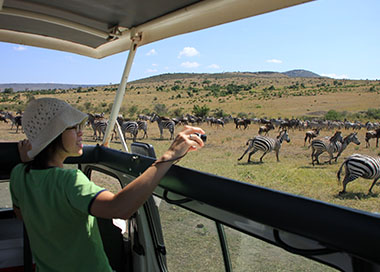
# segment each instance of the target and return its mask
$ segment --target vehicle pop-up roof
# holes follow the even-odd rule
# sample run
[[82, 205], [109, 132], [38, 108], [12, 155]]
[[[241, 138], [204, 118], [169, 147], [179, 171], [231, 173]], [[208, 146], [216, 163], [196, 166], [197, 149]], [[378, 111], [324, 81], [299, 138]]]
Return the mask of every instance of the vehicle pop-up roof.
[[[114, 127], [117, 115], [120, 109], [129, 73], [137, 47], [146, 44], [166, 38], [265, 13], [309, 1], [310, 0], [270, 0], [212, 0], [208, 1], [188, 0], [164, 0], [160, 1], [150, 0], [136, 0], [128, 1], [110, 0], [106, 1], [96, 0], [69, 1], [49, 0], [0, 0], [0, 41], [35, 46], [74, 53], [94, 58], [102, 58], [121, 52], [130, 50], [129, 55], [110, 116], [110, 122], [103, 143], [106, 147], [111, 133], [110, 127]], [[124, 151], [129, 149], [123, 145]]]

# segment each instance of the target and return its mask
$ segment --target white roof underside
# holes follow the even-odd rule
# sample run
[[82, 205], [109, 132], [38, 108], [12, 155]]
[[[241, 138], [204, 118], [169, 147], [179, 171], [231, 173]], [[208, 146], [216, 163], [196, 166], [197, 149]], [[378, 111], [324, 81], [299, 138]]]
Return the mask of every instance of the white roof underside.
[[265, 13], [310, 1], [309, 0], [174, 0], [56, 0], [0, 0], [0, 41], [52, 49], [74, 53], [94, 58], [102, 58], [110, 55], [129, 50], [131, 43], [131, 36], [141, 33], [141, 41], [139, 46], [170, 37]]

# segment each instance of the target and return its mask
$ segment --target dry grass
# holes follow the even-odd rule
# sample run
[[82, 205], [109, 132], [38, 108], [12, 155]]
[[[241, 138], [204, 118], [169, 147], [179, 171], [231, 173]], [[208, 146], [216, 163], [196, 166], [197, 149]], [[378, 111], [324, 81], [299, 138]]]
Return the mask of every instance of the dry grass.
[[[359, 147], [351, 143], [336, 163], [312, 166], [310, 156], [311, 150], [304, 146], [304, 131], [290, 131], [291, 143], [283, 143], [280, 153], [280, 162], [276, 162], [275, 154], [273, 152], [266, 155], [263, 159], [264, 163], [257, 163], [261, 155], [259, 152], [252, 157], [253, 162], [247, 164], [247, 155], [239, 163], [237, 159], [246, 150], [246, 140], [258, 134], [258, 125], [252, 125], [246, 130], [235, 129], [234, 124], [228, 124], [223, 128], [211, 127], [205, 124], [201, 127], [206, 131], [208, 137], [206, 146], [198, 152], [191, 152], [177, 164], [179, 165], [222, 176], [270, 188], [341, 205], [373, 212], [380, 212], [379, 201], [380, 188], [375, 186], [373, 195], [367, 195], [371, 180], [359, 179], [349, 184], [347, 189], [348, 193], [344, 197], [337, 194], [342, 188], [337, 182], [336, 173], [344, 158], [354, 153], [377, 155], [379, 149], [374, 147], [374, 140], [371, 148], [365, 148], [364, 136], [365, 130], [358, 131], [359, 138], [362, 143]], [[170, 146], [169, 134], [166, 130], [164, 134], [165, 140], [160, 140], [157, 124], [153, 123], [148, 126], [149, 139], [143, 140], [154, 146], [157, 155], [161, 154]], [[25, 137], [22, 133], [15, 133], [8, 124], [0, 123], [0, 135], [2, 141], [16, 141]], [[92, 139], [92, 131], [87, 127], [84, 136], [84, 142], [88, 144], [96, 144]], [[121, 149], [121, 144], [112, 141], [110, 148]], [[321, 131], [320, 136], [331, 136], [334, 131]], [[321, 155], [321, 161], [328, 160], [327, 154]], [[343, 136], [347, 135], [352, 131], [343, 131]], [[270, 136], [275, 137], [276, 133], [271, 131]], [[175, 131], [179, 131], [182, 127], [177, 127]], [[127, 139], [127, 143], [131, 144], [131, 139]]]
[[[223, 128], [211, 127], [203, 123], [202, 125], [208, 136], [207, 145], [199, 152], [191, 153], [179, 163], [179, 165], [246, 182], [341, 205], [373, 212], [380, 212], [378, 203], [380, 188], [375, 186], [373, 195], [367, 195], [371, 181], [362, 179], [356, 180], [348, 185], [348, 193], [344, 196], [338, 196], [341, 186], [337, 184], [336, 173], [344, 158], [354, 153], [376, 155], [380, 151], [374, 147], [365, 148], [364, 129], [359, 132], [360, 146], [350, 145], [339, 159], [338, 164], [312, 166], [310, 157], [311, 151], [303, 145], [304, 131], [290, 131], [291, 142], [283, 144], [280, 154], [281, 161], [277, 164], [274, 153], [266, 155], [262, 164], [257, 163], [260, 153], [253, 156], [253, 163], [247, 164], [247, 156], [240, 163], [236, 160], [244, 152], [246, 140], [258, 134], [258, 125], [252, 125], [246, 130], [235, 129], [234, 124], [228, 124]], [[378, 96], [379, 83], [375, 81], [353, 81], [347, 80], [339, 81], [340, 85], [334, 86], [332, 79], [294, 79], [278, 77], [280, 78], [249, 78], [215, 79], [209, 84], [245, 84], [256, 83], [255, 93], [232, 95], [221, 98], [206, 96], [204, 91], [192, 97], [186, 97], [184, 90], [176, 91], [169, 90], [176, 84], [174, 79], [159, 82], [131, 83], [128, 87], [122, 110], [132, 105], [136, 105], [140, 111], [146, 108], [152, 110], [154, 104], [165, 104], [168, 109], [182, 108], [184, 113], [190, 113], [194, 105], [206, 105], [211, 109], [221, 108], [226, 113], [234, 115], [240, 112], [250, 113], [258, 117], [294, 117], [317, 114], [333, 110], [353, 113], [379, 107]], [[100, 110], [102, 102], [106, 109], [114, 98], [114, 92], [100, 90], [96, 92], [79, 93], [71, 92], [54, 95], [82, 109], [87, 101]], [[320, 90], [319, 94], [313, 95], [292, 96], [293, 90], [289, 91], [288, 96], [266, 99], [262, 97], [263, 89], [273, 85], [276, 92], [296, 83], [306, 86], [297, 91]], [[165, 140], [159, 140], [159, 132], [156, 123], [149, 124], [148, 131], [149, 139], [144, 140], [154, 146], [158, 155], [163, 153], [170, 145], [168, 131], [164, 132]], [[10, 125], [0, 122], [0, 140], [5, 141], [18, 141], [26, 136], [21, 133], [16, 134], [14, 130], [10, 130]], [[204, 78], [181, 79], [181, 85], [185, 87], [192, 84], [201, 89]], [[85, 128], [84, 143], [93, 144], [91, 128]], [[12, 103], [26, 103], [27, 98], [24, 93]], [[320, 136], [331, 136], [334, 131], [322, 131]], [[121, 149], [120, 143], [112, 142], [111, 148]], [[182, 98], [172, 99], [178, 93], [182, 94]], [[157, 91], [156, 87], [163, 87], [164, 91]], [[344, 137], [352, 131], [343, 131]], [[277, 133], [272, 131], [270, 136], [275, 137]], [[368, 91], [371, 87], [375, 88], [375, 92]], [[322, 155], [322, 160], [326, 160], [328, 156]], [[36, 98], [48, 95], [35, 95]], [[317, 87], [324, 83], [326, 87]], [[127, 139], [129, 144], [132, 139]]]

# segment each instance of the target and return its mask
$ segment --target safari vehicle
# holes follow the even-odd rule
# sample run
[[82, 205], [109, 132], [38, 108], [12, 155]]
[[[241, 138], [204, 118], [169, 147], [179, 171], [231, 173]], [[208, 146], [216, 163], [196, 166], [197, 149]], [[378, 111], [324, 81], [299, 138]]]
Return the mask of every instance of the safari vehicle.
[[[123, 232], [110, 220], [99, 219], [104, 246], [114, 271], [289, 271], [326, 271], [330, 270], [353, 271], [380, 271], [380, 219], [377, 215], [273, 190], [174, 165], [162, 180], [152, 196], [128, 222], [121, 222]], [[93, 58], [102, 58], [120, 52], [129, 50], [129, 54], [111, 113], [109, 127], [113, 127], [119, 110], [135, 53], [140, 46], [169, 37], [202, 29], [307, 2], [306, 0], [228, 0], [128, 1], [110, 0], [106, 1], [90, 0], [75, 1], [37, 0], [0, 0], [0, 40], [8, 42], [70, 52]], [[133, 143], [130, 148], [123, 144], [124, 151], [107, 148], [111, 131], [107, 131], [102, 146], [85, 146], [83, 156], [66, 160], [67, 167], [78, 167], [93, 180], [101, 179], [112, 186], [123, 187], [145, 170], [155, 159], [154, 147], [144, 143]], [[0, 213], [0, 271], [33, 271], [33, 260], [29, 248], [27, 235], [21, 223], [14, 216], [7, 191], [10, 171], [19, 161], [16, 143], [0, 143], [0, 171], [2, 203], [6, 202]], [[267, 263], [256, 259], [258, 252], [264, 254], [268, 251], [277, 257]]]

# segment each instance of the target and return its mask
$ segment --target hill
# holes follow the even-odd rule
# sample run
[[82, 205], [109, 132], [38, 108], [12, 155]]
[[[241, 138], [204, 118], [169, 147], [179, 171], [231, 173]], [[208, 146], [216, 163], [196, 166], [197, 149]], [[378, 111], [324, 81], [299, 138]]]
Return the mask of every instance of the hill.
[[317, 74], [310, 71], [299, 69], [295, 70], [293, 70], [281, 73], [283, 74], [293, 78], [293, 77], [310, 78], [321, 77], [321, 76]]
[[3, 91], [8, 88], [12, 88], [14, 92], [29, 90], [31, 91], [36, 90], [42, 90], [57, 89], [64, 90], [81, 87], [86, 88], [84, 87], [88, 87], [97, 86], [95, 85], [68, 84], [50, 83], [7, 83], [3, 84], [0, 84], [0, 92], [4, 92]]
[[[170, 80], [182, 80], [186, 79], [203, 80], [207, 80], [216, 79], [214, 80], [241, 78], [290, 78], [313, 78], [322, 77], [317, 74], [306, 70], [292, 70], [285, 72], [266, 71], [250, 72], [235, 72], [213, 73], [170, 73], [162, 74], [141, 79], [130, 82], [134, 84], [141, 83], [151, 83]], [[84, 88], [88, 87], [105, 86], [109, 84], [99, 85], [69, 84], [49, 83], [6, 83], [4, 84], [0, 84], [0, 92], [2, 92], [8, 88], [12, 88], [14, 92], [29, 90], [29, 91], [40, 90], [50, 90], [55, 89], [62, 90], [66, 90], [80, 87]]]
[[285, 72], [266, 71], [250, 72], [235, 72], [213, 73], [169, 73], [157, 75], [146, 78], [141, 79], [130, 82], [131, 83], [149, 83], [161, 81], [171, 80], [196, 79], [201, 79], [205, 80], [212, 79], [222, 79], [245, 78], [286, 78], [288, 77], [293, 78], [297, 77], [301, 78], [322, 77], [317, 74], [310, 71], [304, 70], [292, 70]]

